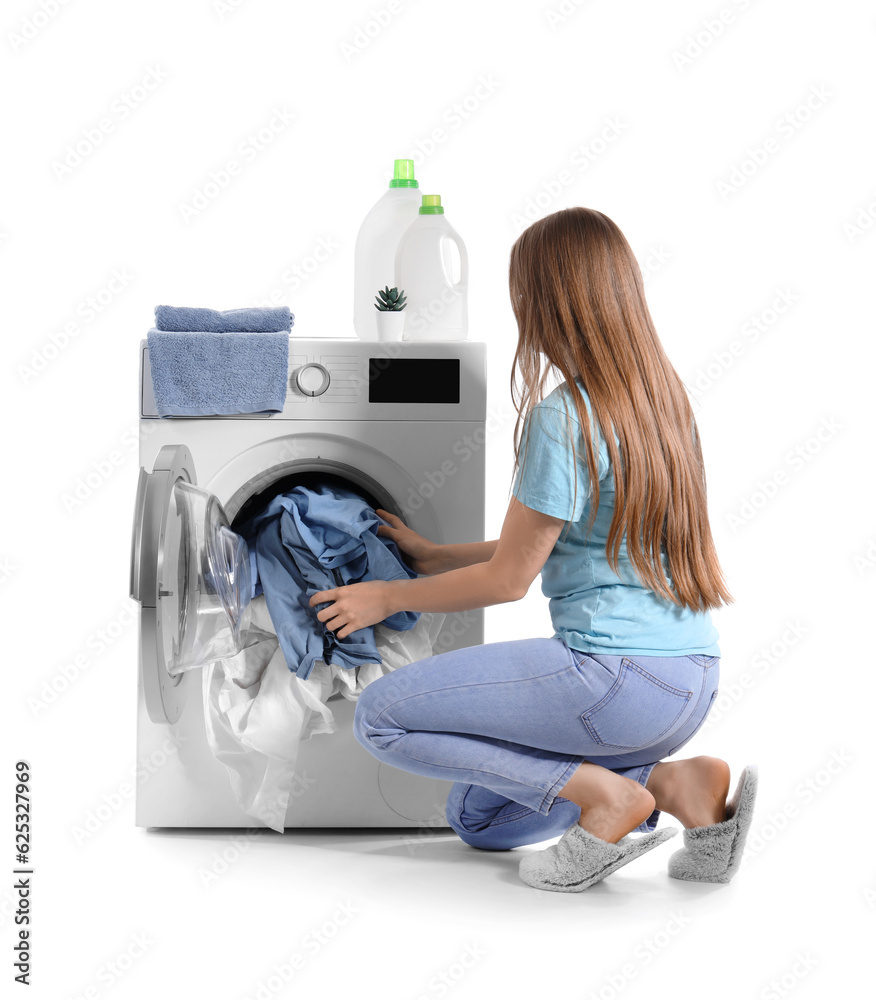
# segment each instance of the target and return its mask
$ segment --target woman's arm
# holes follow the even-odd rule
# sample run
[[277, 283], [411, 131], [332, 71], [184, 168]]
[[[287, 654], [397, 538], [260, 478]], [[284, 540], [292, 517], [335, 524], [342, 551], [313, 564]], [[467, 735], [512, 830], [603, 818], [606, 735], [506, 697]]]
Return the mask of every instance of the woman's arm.
[[428, 577], [389, 581], [368, 581], [315, 593], [310, 600], [310, 607], [323, 603], [330, 605], [317, 612], [317, 618], [342, 639], [352, 632], [376, 623], [399, 611], [423, 611], [448, 612], [469, 610], [517, 600], [524, 596], [550, 554], [565, 522], [527, 507], [512, 496], [501, 533], [490, 559]]
[[421, 575], [432, 575], [490, 560], [493, 555], [499, 540], [472, 543], [440, 544], [431, 541], [413, 530], [399, 516], [377, 507], [376, 512], [387, 524], [378, 525], [377, 534], [394, 542], [405, 555], [407, 564]]
[[440, 573], [480, 563], [489, 561], [495, 553], [499, 539], [480, 542], [443, 544], [437, 546], [437, 552], [434, 558], [435, 566], [434, 573]]

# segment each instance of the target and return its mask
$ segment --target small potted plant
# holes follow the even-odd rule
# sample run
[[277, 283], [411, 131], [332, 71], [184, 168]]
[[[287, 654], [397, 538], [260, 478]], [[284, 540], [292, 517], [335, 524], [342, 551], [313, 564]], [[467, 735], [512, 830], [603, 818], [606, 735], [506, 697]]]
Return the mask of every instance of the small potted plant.
[[405, 292], [395, 288], [390, 289], [387, 285], [383, 290], [379, 290], [376, 297], [375, 307], [377, 311], [377, 322], [378, 340], [383, 341], [402, 340], [405, 321], [404, 309], [406, 304]]

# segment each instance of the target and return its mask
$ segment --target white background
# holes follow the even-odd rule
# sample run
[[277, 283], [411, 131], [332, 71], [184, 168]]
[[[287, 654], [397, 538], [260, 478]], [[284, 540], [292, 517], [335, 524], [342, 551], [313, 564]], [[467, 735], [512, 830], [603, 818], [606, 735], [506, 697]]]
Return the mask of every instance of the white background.
[[[42, 997], [257, 996], [315, 996], [347, 989], [365, 997], [596, 996], [817, 996], [850, 994], [876, 922], [876, 863], [870, 850], [871, 632], [876, 560], [872, 489], [873, 277], [876, 252], [873, 111], [875, 13], [866, 2], [675, 2], [410, 0], [388, 3], [174, 0], [9, 0], [2, 7], [3, 187], [0, 215], [4, 358], [2, 385], [4, 467], [2, 561], [6, 691], [0, 902], [4, 987], [11, 978], [14, 760], [25, 757], [34, 768], [34, 995]], [[538, 892], [517, 881], [518, 853], [481, 854], [444, 832], [415, 841], [373, 831], [266, 834], [233, 845], [234, 832], [152, 833], [134, 827], [132, 800], [117, 796], [135, 763], [136, 629], [127, 592], [130, 529], [137, 470], [137, 348], [158, 302], [232, 308], [277, 297], [295, 312], [295, 335], [349, 335], [355, 232], [401, 156], [415, 156], [422, 191], [439, 193], [470, 254], [470, 337], [489, 343], [488, 537], [497, 537], [507, 504], [514, 418], [508, 384], [516, 331], [507, 294], [508, 250], [525, 221], [573, 204], [601, 209], [621, 226], [646, 272], [649, 303], [668, 354], [697, 401], [716, 545], [737, 603], [719, 613], [722, 697], [688, 752], [722, 755], [734, 769], [757, 762], [762, 783], [745, 865], [731, 886], [688, 885], [667, 878], [665, 863], [680, 837], [579, 896]], [[546, 603], [536, 582], [522, 604], [487, 609], [487, 641], [551, 634]], [[233, 159], [241, 171], [192, 215], [183, 209]], [[74, 830], [115, 794], [118, 808], [81, 843]], [[269, 978], [297, 952], [305, 966], [279, 994]], [[225, 851], [229, 870], [207, 888], [199, 875]], [[273, 139], [251, 158], [242, 147], [273, 122]], [[70, 504], [78, 482], [98, 469], [98, 483], [81, 503]], [[63, 668], [85, 652], [88, 666], [67, 683]], [[334, 249], [314, 271], [308, 259], [321, 240]], [[87, 136], [107, 118], [111, 126], [89, 152]], [[65, 168], [68, 147], [84, 142], [85, 156]], [[294, 265], [307, 275], [297, 288], [287, 279]]]

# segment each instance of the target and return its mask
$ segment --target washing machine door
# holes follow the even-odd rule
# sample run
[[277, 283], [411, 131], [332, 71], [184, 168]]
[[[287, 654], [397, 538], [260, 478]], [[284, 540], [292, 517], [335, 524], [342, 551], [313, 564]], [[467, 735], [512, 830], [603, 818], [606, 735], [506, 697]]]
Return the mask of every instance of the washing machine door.
[[237, 653], [244, 647], [252, 589], [250, 562], [246, 542], [231, 530], [224, 510], [215, 495], [198, 487], [192, 456], [184, 445], [162, 447], [150, 472], [140, 469], [133, 533], [131, 571], [131, 597], [141, 604], [140, 656], [142, 681], [148, 715], [157, 723], [178, 721], [191, 684], [184, 681], [188, 672]]

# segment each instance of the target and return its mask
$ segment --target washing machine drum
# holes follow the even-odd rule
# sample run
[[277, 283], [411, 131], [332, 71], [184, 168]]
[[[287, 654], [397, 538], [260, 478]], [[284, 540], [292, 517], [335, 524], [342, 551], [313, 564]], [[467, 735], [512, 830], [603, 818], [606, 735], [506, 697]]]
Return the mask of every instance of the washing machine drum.
[[252, 589], [250, 558], [245, 540], [232, 531], [222, 506], [213, 494], [195, 485], [190, 456], [184, 447], [163, 454], [150, 475], [141, 470], [132, 558], [132, 597], [138, 600], [154, 628], [149, 651], [158, 661], [159, 672], [171, 677], [238, 653], [245, 643]]
[[[252, 575], [250, 555], [245, 539], [231, 528], [225, 509], [214, 494], [198, 486], [191, 453], [184, 445], [166, 445], [158, 453], [151, 472], [140, 470], [132, 546], [131, 596], [140, 603], [140, 651], [146, 707], [155, 722], [177, 721], [186, 698], [185, 679], [189, 671], [237, 654], [246, 645], [251, 616]], [[342, 463], [311, 459], [294, 461], [269, 469], [243, 486], [228, 502], [237, 526], [279, 494], [297, 485], [337, 482], [360, 493], [366, 502], [401, 516], [401, 512], [387, 491], [367, 475]]]

